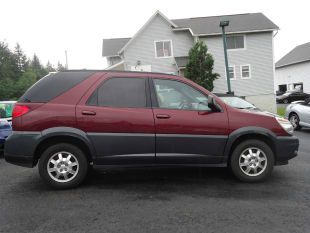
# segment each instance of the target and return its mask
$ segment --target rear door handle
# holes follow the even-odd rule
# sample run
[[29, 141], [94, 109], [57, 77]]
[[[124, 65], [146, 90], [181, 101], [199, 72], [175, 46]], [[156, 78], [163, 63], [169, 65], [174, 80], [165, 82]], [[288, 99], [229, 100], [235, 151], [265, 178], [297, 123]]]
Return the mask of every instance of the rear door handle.
[[158, 114], [155, 116], [159, 119], [168, 119], [172, 116], [165, 114]]
[[92, 111], [90, 111], [84, 110], [83, 112], [82, 110], [82, 115], [96, 115], [96, 112]]

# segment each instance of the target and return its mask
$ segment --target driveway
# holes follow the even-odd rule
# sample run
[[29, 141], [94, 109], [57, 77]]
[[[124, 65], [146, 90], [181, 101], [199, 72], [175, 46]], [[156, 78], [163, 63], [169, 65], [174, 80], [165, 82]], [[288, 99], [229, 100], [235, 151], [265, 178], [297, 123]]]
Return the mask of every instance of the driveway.
[[301, 143], [299, 156], [292, 160], [288, 166], [276, 167], [270, 179], [263, 183], [255, 184], [241, 183], [235, 180], [225, 168], [153, 168], [101, 171], [93, 172], [83, 186], [75, 190], [59, 191], [52, 191], [44, 185], [37, 174], [37, 169], [30, 169], [9, 165], [0, 158], [0, 232], [123, 232], [135, 232], [232, 232], [308, 232], [310, 228], [310, 143], [310, 129], [296, 133]]

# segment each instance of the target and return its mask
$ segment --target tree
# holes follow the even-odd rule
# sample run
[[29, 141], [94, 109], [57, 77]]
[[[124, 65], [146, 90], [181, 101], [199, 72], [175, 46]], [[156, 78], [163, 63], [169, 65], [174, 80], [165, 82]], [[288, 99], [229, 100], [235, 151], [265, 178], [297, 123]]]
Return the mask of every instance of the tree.
[[202, 40], [195, 43], [195, 45], [190, 49], [189, 54], [189, 60], [186, 66], [185, 73], [185, 77], [193, 81], [207, 89], [207, 90], [212, 91], [214, 87], [213, 83], [219, 76], [219, 74], [213, 72], [214, 64], [214, 60], [212, 56], [208, 51], [207, 47]]
[[67, 69], [59, 62], [58, 61], [57, 67], [57, 71], [64, 71]]
[[35, 72], [37, 79], [38, 80], [48, 74], [48, 72], [45, 68], [41, 63], [37, 55], [35, 53], [30, 63], [30, 69], [32, 69], [34, 73]]
[[19, 44], [20, 43], [17, 43], [14, 49], [14, 56], [16, 64], [17, 64], [18, 70], [20, 73], [23, 72], [25, 72], [28, 67], [28, 61], [26, 56], [23, 52]]
[[8, 47], [8, 46], [6, 43], [2, 42], [0, 42], [0, 81], [6, 79], [17, 79], [18, 73], [18, 67], [15, 61], [15, 57], [14, 56]]
[[48, 61], [46, 66], [46, 70], [49, 72], [55, 72], [56, 70], [50, 62]]
[[[50, 72], [55, 71], [55, 69], [49, 61], [46, 66], [42, 65], [37, 55], [35, 53], [32, 59], [28, 59], [22, 50], [20, 45], [18, 43], [13, 51], [10, 50], [7, 43], [0, 41], [0, 101], [5, 100], [12, 100], [17, 99], [32, 85], [38, 80], [43, 77]], [[62, 66], [59, 62], [58, 69]]]

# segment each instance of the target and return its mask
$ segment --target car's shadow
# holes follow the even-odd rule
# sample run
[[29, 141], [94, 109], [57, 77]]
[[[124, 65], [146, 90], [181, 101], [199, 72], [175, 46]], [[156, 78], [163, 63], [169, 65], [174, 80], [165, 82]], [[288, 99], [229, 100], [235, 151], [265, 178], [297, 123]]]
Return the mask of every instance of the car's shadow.
[[295, 194], [292, 192], [288, 194], [285, 190], [286, 184], [295, 179], [286, 173], [284, 168], [275, 169], [270, 177], [266, 181], [252, 184], [240, 182], [233, 176], [228, 168], [183, 167], [145, 167], [143, 168], [121, 168], [109, 170], [96, 169], [91, 171], [83, 184], [74, 189], [57, 191], [45, 185], [37, 173], [37, 169], [31, 170], [21, 168], [23, 173], [23, 177], [18, 174], [18, 180], [10, 183], [9, 192], [15, 195], [20, 195], [17, 193], [27, 193], [30, 195], [44, 194], [61, 196], [69, 194], [80, 195], [120, 195], [131, 196], [135, 199], [154, 199], [169, 200], [180, 195], [201, 197], [220, 198], [249, 199], [286, 199]]
[[78, 188], [84, 191], [91, 190], [120, 192], [124, 192], [133, 194], [139, 198], [164, 199], [170, 199], [177, 195], [202, 196], [206, 197], [223, 198], [250, 199], [255, 198], [262, 199], [267, 198], [272, 199], [287, 198], [287, 193], [282, 192], [281, 186], [287, 177], [280, 171], [274, 171], [271, 177], [264, 182], [252, 184], [241, 182], [234, 178], [229, 169], [225, 168], [174, 167], [162, 168], [150, 168], [137, 168], [110, 170], [93, 170], [88, 177], [82, 186]]

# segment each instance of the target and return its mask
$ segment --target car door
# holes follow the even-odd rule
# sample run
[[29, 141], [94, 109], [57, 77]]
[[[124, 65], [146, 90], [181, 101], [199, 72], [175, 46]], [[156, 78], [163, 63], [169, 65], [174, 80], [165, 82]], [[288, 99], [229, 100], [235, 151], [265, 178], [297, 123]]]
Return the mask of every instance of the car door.
[[151, 82], [152, 100], [155, 121], [156, 143], [156, 162], [168, 164], [171, 163], [216, 163], [221, 162], [227, 140], [228, 130], [228, 120], [224, 109], [219, 112], [212, 112], [207, 105], [208, 96], [184, 81], [172, 79], [163, 79], [153, 78]]
[[302, 124], [306, 126], [310, 126], [310, 102], [306, 102], [304, 103], [299, 105], [298, 108], [299, 115], [300, 119], [300, 124]]
[[81, 130], [85, 131], [93, 144], [96, 151], [96, 164], [117, 164], [150, 163], [154, 162], [155, 154], [155, 142], [154, 121], [153, 114], [150, 103], [150, 97], [147, 88], [147, 78], [143, 77], [127, 77], [123, 75], [119, 76], [111, 76], [105, 77], [102, 83], [97, 86], [94, 90], [88, 92], [76, 109], [78, 126]]

